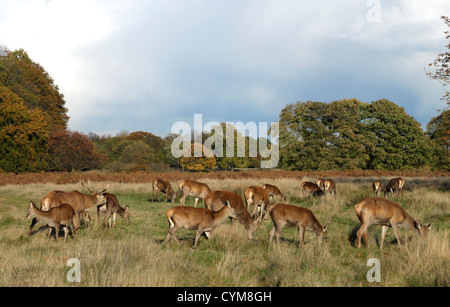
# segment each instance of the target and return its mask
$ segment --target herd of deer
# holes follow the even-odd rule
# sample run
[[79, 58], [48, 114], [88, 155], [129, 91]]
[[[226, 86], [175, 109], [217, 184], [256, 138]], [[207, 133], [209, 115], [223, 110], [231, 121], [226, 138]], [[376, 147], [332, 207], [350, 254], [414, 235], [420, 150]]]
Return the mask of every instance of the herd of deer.
[[[328, 225], [322, 226], [314, 215], [311, 210], [293, 205], [286, 204], [287, 199], [277, 186], [266, 184], [262, 186], [249, 186], [244, 193], [245, 204], [240, 195], [227, 191], [213, 191], [204, 183], [188, 180], [184, 180], [178, 185], [182, 194], [178, 206], [170, 209], [166, 214], [169, 224], [169, 228], [164, 240], [164, 244], [172, 239], [180, 243], [174, 232], [181, 228], [197, 231], [194, 243], [194, 248], [203, 233], [208, 239], [211, 231], [229, 218], [232, 223], [236, 220], [247, 229], [248, 236], [251, 240], [254, 233], [266, 216], [270, 215], [273, 222], [273, 227], [270, 232], [269, 241], [273, 241], [274, 235], [278, 243], [282, 229], [286, 226], [298, 228], [301, 248], [303, 244], [305, 231], [314, 231], [317, 237], [320, 246], [322, 242]], [[81, 218], [89, 224], [90, 218], [85, 210], [92, 207], [97, 206], [97, 221], [101, 212], [105, 212], [104, 225], [108, 219], [110, 228], [114, 227], [117, 213], [129, 224], [129, 207], [122, 208], [114, 195], [106, 192], [108, 185], [98, 192], [83, 184], [91, 194], [86, 194], [76, 191], [69, 192], [55, 191], [51, 192], [41, 200], [41, 206], [39, 210], [34, 203], [30, 202], [27, 213], [27, 218], [34, 217], [29, 230], [30, 235], [38, 219], [49, 225], [48, 239], [55, 228], [55, 239], [58, 239], [59, 226], [63, 225], [65, 242], [69, 233], [68, 226], [73, 228], [72, 233], [76, 233], [81, 223]], [[388, 199], [378, 197], [382, 190], [380, 181], [374, 181], [373, 186], [375, 197], [365, 199], [353, 207], [361, 225], [357, 232], [357, 247], [361, 248], [361, 237], [367, 242], [367, 229], [371, 224], [382, 225], [382, 235], [380, 248], [382, 248], [388, 227], [392, 227], [399, 246], [401, 246], [398, 231], [399, 226], [416, 230], [420, 236], [426, 237], [432, 225], [424, 226], [417, 220], [413, 219], [400, 205]], [[318, 178], [315, 183], [309, 182], [302, 182], [300, 186], [304, 197], [309, 192], [315, 197], [323, 196], [327, 192], [336, 195], [336, 185], [333, 180]], [[158, 178], [152, 182], [153, 191], [152, 200], [155, 195], [159, 198], [160, 191], [164, 194], [166, 203], [171, 197], [171, 203], [175, 202], [176, 194], [169, 181]], [[384, 191], [384, 196], [395, 193], [403, 195], [404, 180], [400, 178], [395, 178], [389, 181]], [[195, 197], [194, 207], [184, 206], [187, 196]], [[203, 199], [206, 208], [197, 208], [199, 199]], [[282, 203], [275, 202], [278, 198]], [[111, 216], [113, 220], [111, 225]]]

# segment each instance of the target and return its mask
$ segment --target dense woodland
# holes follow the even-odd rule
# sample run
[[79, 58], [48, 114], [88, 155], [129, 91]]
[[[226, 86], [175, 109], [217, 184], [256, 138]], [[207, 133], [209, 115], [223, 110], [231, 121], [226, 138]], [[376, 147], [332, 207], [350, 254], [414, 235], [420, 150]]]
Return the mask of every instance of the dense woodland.
[[[103, 169], [111, 171], [153, 170], [162, 171], [173, 169], [202, 170], [237, 168], [259, 168], [261, 156], [249, 157], [248, 145], [245, 157], [230, 157], [174, 158], [171, 153], [171, 143], [178, 136], [169, 134], [164, 139], [149, 132], [138, 131], [99, 136], [94, 133], [85, 134], [68, 130], [68, 117], [64, 97], [50, 75], [22, 49], [13, 51], [0, 46], [0, 171], [17, 173], [49, 171], [76, 171], [88, 169]], [[280, 161], [277, 167], [288, 170], [427, 170], [450, 171], [450, 111], [448, 107], [448, 92], [446, 92], [447, 107], [437, 117], [432, 118], [424, 131], [416, 120], [393, 102], [383, 99], [372, 102], [362, 102], [356, 99], [344, 99], [330, 103], [306, 101], [289, 104], [280, 111], [279, 120], [280, 125], [279, 140]], [[428, 77], [441, 81], [445, 87], [449, 81], [449, 53], [444, 51], [430, 66], [435, 68], [427, 72]], [[251, 141], [249, 137], [245, 137], [246, 145]], [[203, 134], [203, 141], [211, 135]], [[448, 18], [442, 18], [450, 26]], [[235, 128], [235, 136], [240, 133]], [[448, 32], [446, 38], [450, 39]]]

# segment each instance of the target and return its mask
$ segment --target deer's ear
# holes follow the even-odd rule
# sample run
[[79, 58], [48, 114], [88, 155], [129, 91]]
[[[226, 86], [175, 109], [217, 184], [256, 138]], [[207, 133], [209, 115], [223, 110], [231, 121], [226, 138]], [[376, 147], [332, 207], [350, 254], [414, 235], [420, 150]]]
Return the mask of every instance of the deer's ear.
[[417, 229], [421, 229], [422, 227], [422, 223], [421, 225], [420, 221], [415, 221], [414, 224]]
[[324, 233], [327, 229], [328, 227], [328, 224], [326, 224], [323, 228]]
[[30, 208], [34, 206], [34, 205], [33, 201], [30, 201], [29, 206]]
[[434, 223], [435, 222], [431, 223], [427, 226], [429, 229], [431, 229], [431, 228]]

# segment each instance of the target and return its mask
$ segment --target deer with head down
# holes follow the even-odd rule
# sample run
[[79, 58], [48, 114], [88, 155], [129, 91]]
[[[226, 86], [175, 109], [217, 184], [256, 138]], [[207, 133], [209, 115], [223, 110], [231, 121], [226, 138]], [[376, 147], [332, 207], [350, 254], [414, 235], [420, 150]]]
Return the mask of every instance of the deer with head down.
[[[117, 198], [114, 194], [106, 193], [104, 195], [107, 201], [103, 204], [97, 206], [97, 221], [100, 217], [100, 212], [105, 213], [104, 222], [105, 227], [107, 219], [108, 221], [109, 227], [112, 228], [115, 226], [116, 219], [116, 215], [118, 215], [124, 220], [126, 224], [130, 224], [129, 215], [129, 206], [124, 207], [126, 208], [121, 207]], [[112, 223], [110, 222], [112, 217]]]
[[269, 241], [271, 242], [275, 236], [278, 244], [281, 231], [285, 226], [298, 228], [300, 243], [299, 241], [299, 246], [303, 248], [304, 240], [306, 230], [315, 232], [318, 239], [319, 245], [321, 245], [323, 241], [328, 225], [322, 226], [314, 215], [309, 209], [287, 204], [274, 204], [269, 206], [269, 213], [272, 219], [274, 225], [270, 233]]
[[361, 225], [357, 232], [357, 248], [361, 248], [361, 238], [364, 237], [366, 244], [368, 243], [367, 236], [367, 230], [369, 226], [373, 224], [378, 225], [382, 225], [382, 233], [380, 247], [382, 249], [388, 227], [392, 227], [399, 246], [400, 248], [401, 245], [398, 228], [402, 227], [414, 230], [422, 237], [427, 237], [430, 229], [433, 223], [426, 226], [422, 225], [419, 221], [413, 218], [398, 204], [392, 201], [382, 198], [378, 198], [368, 198], [359, 203], [354, 206], [355, 213], [360, 221]]
[[182, 196], [180, 199], [180, 206], [184, 206], [185, 204], [185, 199], [189, 196], [194, 196], [195, 198], [195, 202], [194, 207], [196, 207], [199, 199], [201, 198], [203, 199], [210, 193], [210, 189], [207, 184], [195, 181], [189, 180], [183, 180], [179, 185], [180, 190], [182, 194]]
[[382, 189], [382, 185], [380, 181], [374, 181], [372, 185], [372, 189], [375, 194], [376, 198], [377, 197], [381, 194]]
[[396, 191], [397, 197], [398, 198], [400, 192], [402, 197], [403, 197], [403, 189], [405, 182], [402, 178], [394, 178], [390, 180], [386, 186], [384, 193], [384, 197], [390, 198], [389, 197], [389, 193], [393, 193], [391, 194], [394, 195], [394, 191]]
[[229, 203], [235, 210], [237, 217], [231, 218], [231, 222], [237, 219], [240, 224], [244, 226], [248, 233], [249, 239], [252, 239], [254, 233], [261, 223], [260, 221], [254, 221], [248, 212], [243, 202], [242, 197], [234, 193], [226, 191], [212, 191], [204, 198], [205, 206], [209, 209], [213, 211], [218, 211], [220, 210]]
[[[69, 232], [68, 226], [74, 227], [73, 221], [75, 213], [73, 208], [67, 204], [63, 204], [59, 206], [54, 207], [47, 211], [43, 211], [37, 208], [35, 204], [31, 201], [28, 208], [26, 218], [28, 219], [33, 217], [43, 221], [49, 226], [48, 238], [49, 240], [53, 227], [55, 230], [55, 241], [58, 241], [59, 233], [59, 226], [62, 225], [64, 226], [64, 242], [66, 242], [67, 236]], [[76, 229], [73, 229], [72, 232], [75, 233]]]
[[245, 190], [244, 195], [245, 200], [247, 209], [250, 205], [254, 206], [252, 208], [251, 218], [255, 218], [257, 209], [258, 211], [258, 221], [261, 222], [263, 215], [265, 216], [269, 204], [269, 200], [265, 189], [259, 186], [250, 186]]
[[300, 186], [300, 188], [302, 191], [303, 197], [305, 197], [309, 191], [309, 193], [312, 193], [313, 197], [319, 197], [324, 195], [324, 192], [318, 185], [311, 182], [302, 182]]
[[269, 184], [265, 184], [264, 183], [263, 188], [266, 192], [270, 200], [271, 198], [273, 202], [276, 198], [279, 198], [283, 203], [287, 201], [287, 199], [277, 186]]
[[168, 198], [169, 194], [171, 198], [171, 202], [174, 203], [175, 201], [176, 196], [176, 192], [173, 190], [169, 181], [160, 178], [156, 178], [152, 183], [153, 192], [152, 199], [152, 203], [154, 199], [154, 195], [157, 195], [158, 201], [159, 203], [160, 199], [159, 196], [159, 192], [160, 192], [164, 193], [165, 197], [165, 202], [169, 201], [168, 200]]
[[166, 215], [169, 222], [169, 229], [163, 243], [166, 243], [173, 238], [180, 245], [179, 239], [175, 236], [175, 233], [178, 229], [183, 228], [189, 230], [197, 230], [194, 242], [194, 247], [196, 247], [200, 237], [204, 232], [208, 239], [212, 230], [219, 225], [225, 222], [227, 218], [235, 218], [237, 217], [235, 209], [227, 201], [227, 205], [220, 210], [215, 212], [205, 208], [197, 208], [182, 206], [172, 208], [167, 211]]

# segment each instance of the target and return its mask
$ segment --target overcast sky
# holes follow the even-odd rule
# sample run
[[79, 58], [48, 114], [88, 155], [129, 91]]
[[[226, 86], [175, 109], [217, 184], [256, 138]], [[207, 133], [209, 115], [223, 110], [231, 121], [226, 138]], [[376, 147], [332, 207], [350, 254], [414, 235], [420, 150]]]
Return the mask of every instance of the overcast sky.
[[443, 32], [447, 30], [440, 16], [450, 14], [450, 0], [346, 0], [342, 1], [258, 0], [99, 0], [95, 1], [83, 0], [0, 0], [0, 44], [12, 50], [22, 48], [48, 71], [64, 95], [70, 118], [69, 129], [87, 133], [91, 131], [99, 134], [143, 130], [165, 137], [175, 122], [184, 120], [193, 126], [194, 113], [202, 113], [204, 121], [250, 122], [277, 122], [281, 109], [288, 104], [308, 100], [330, 102], [347, 98], [356, 98], [365, 102], [386, 98], [403, 107], [425, 127], [445, 104], [439, 99], [445, 94], [439, 82], [427, 79], [424, 70], [448, 44]]

